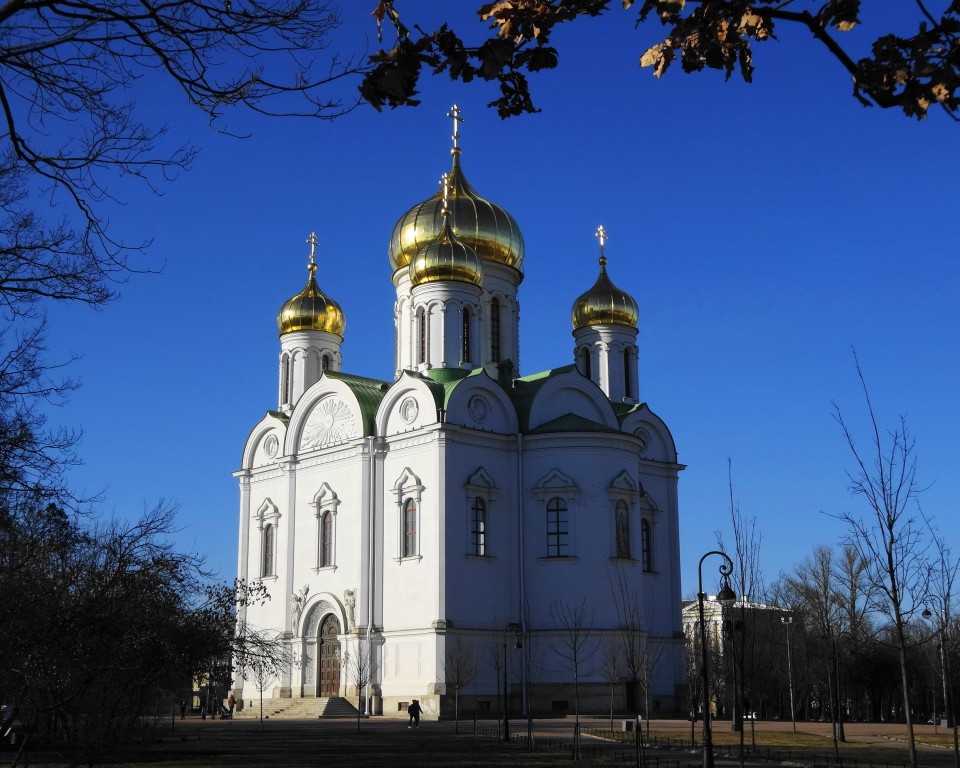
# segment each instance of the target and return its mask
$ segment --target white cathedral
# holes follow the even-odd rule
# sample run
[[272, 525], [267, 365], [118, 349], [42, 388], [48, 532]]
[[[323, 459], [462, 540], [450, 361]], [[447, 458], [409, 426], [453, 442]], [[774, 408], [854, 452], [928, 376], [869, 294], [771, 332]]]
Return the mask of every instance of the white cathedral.
[[[266, 584], [271, 601], [239, 609], [248, 626], [272, 633], [287, 651], [285, 669], [265, 686], [265, 696], [280, 699], [347, 698], [369, 715], [396, 714], [417, 698], [427, 719], [452, 716], [456, 692], [462, 709], [497, 714], [502, 698], [513, 715], [574, 712], [575, 702], [571, 644], [578, 628], [584, 637], [578, 667], [580, 712], [609, 710], [611, 694], [620, 712], [648, 703], [653, 714], [686, 710], [679, 565], [678, 474], [682, 469], [668, 427], [640, 398], [638, 374], [638, 305], [607, 276], [603, 227], [599, 228], [599, 276], [592, 287], [572, 302], [573, 353], [554, 370], [520, 375], [518, 294], [525, 258], [523, 237], [512, 215], [473, 190], [462, 172], [458, 109], [453, 107], [452, 166], [440, 191], [399, 217], [389, 241], [389, 270], [395, 290], [395, 377], [387, 382], [348, 374], [342, 353], [346, 322], [342, 307], [318, 287], [312, 234], [306, 287], [282, 306], [277, 318], [280, 345], [278, 400], [246, 438], [240, 471], [238, 578]], [[249, 703], [260, 695], [246, 670], [236, 669], [233, 694]], [[643, 669], [629, 671], [627, 646]]]

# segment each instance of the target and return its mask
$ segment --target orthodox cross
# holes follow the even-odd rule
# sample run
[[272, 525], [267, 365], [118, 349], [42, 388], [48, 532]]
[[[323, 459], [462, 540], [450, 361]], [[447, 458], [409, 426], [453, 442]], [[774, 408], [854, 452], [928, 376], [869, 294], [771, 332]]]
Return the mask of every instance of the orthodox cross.
[[605, 254], [605, 243], [608, 238], [604, 226], [600, 225], [594, 235], [598, 238], [600, 245], [600, 259], [601, 265], [604, 265], [606, 261]]
[[306, 243], [310, 245], [310, 252], [309, 256], [310, 260], [310, 270], [312, 271], [316, 269], [315, 260], [315, 252], [316, 246], [320, 243], [315, 232], [311, 232], [306, 242]]
[[447, 115], [449, 117], [453, 119], [453, 133], [452, 138], [454, 151], [459, 151], [459, 123], [465, 121], [461, 116], [459, 107], [455, 104]]

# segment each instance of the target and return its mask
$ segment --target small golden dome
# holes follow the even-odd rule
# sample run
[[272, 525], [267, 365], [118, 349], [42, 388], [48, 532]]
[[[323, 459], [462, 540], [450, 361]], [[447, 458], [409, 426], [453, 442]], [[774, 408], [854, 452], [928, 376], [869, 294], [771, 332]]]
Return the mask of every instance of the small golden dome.
[[311, 246], [308, 280], [305, 289], [284, 303], [277, 315], [277, 323], [280, 335], [298, 331], [322, 331], [342, 336], [345, 326], [345, 316], [340, 306], [320, 290], [315, 277], [316, 267], [314, 250], [317, 243], [316, 235], [312, 233], [307, 241]]
[[408, 266], [411, 284], [415, 286], [430, 282], [445, 281], [467, 282], [476, 285], [482, 284], [483, 268], [482, 260], [474, 249], [460, 241], [451, 229], [449, 219], [449, 203], [450, 179], [445, 173], [442, 179], [442, 204], [441, 213], [443, 225], [436, 239], [420, 248]]
[[[462, 243], [472, 248], [483, 260], [497, 262], [522, 270], [524, 255], [524, 240], [517, 224], [509, 213], [495, 204], [480, 197], [464, 177], [459, 160], [458, 131], [459, 111], [455, 105], [450, 116], [454, 118], [454, 142], [452, 167], [450, 173], [450, 188], [451, 226], [454, 234]], [[388, 251], [391, 265], [394, 270], [407, 266], [424, 246], [436, 240], [444, 226], [441, 211], [443, 203], [441, 191], [413, 207], [397, 221], [393, 230]]]
[[606, 260], [603, 250], [606, 239], [606, 232], [600, 227], [597, 233], [601, 243], [600, 273], [596, 282], [592, 288], [580, 296], [574, 303], [571, 314], [574, 330], [594, 325], [621, 325], [636, 328], [639, 318], [639, 310], [636, 301], [628, 294], [615, 286], [606, 273]]

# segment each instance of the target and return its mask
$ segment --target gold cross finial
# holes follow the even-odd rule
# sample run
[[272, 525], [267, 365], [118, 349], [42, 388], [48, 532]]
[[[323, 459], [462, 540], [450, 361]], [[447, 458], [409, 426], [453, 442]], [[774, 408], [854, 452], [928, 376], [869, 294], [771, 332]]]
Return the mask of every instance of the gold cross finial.
[[606, 262], [605, 253], [605, 244], [608, 238], [605, 228], [601, 225], [600, 225], [594, 235], [598, 238], [600, 245], [600, 261], [602, 267]]
[[461, 116], [460, 108], [455, 104], [454, 104], [447, 116], [453, 119], [453, 133], [452, 137], [453, 145], [453, 152], [459, 153], [459, 123], [465, 121]]
[[315, 269], [315, 254], [316, 246], [320, 243], [315, 232], [311, 232], [306, 241], [306, 243], [310, 245], [310, 252], [309, 256], [310, 260], [310, 267], [311, 271]]

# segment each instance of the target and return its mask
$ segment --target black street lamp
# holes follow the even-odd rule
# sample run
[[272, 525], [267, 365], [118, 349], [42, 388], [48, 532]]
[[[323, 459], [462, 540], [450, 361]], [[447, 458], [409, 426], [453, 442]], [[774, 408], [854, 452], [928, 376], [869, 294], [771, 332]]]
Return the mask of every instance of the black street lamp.
[[702, 657], [703, 697], [703, 768], [714, 768], [711, 719], [711, 701], [709, 667], [709, 655], [704, 614], [704, 605], [705, 595], [703, 590], [702, 567], [704, 560], [711, 555], [717, 555], [723, 558], [724, 562], [719, 566], [721, 577], [721, 588], [717, 595], [717, 599], [723, 607], [735, 601], [735, 594], [729, 583], [729, 577], [733, 570], [733, 562], [723, 551], [710, 551], [702, 556], [698, 565], [698, 601]]
[[504, 741], [508, 743], [510, 738], [509, 729], [508, 708], [509, 700], [507, 686], [507, 669], [508, 665], [507, 646], [507, 633], [512, 631], [515, 635], [515, 642], [514, 649], [522, 649], [521, 634], [521, 626], [511, 621], [503, 630], [503, 680], [504, 712], [503, 716], [504, 720]]
[[791, 638], [790, 633], [793, 617], [781, 617], [781, 621], [785, 627], [786, 631], [788, 672], [788, 678], [791, 718], [793, 725], [793, 731], [796, 732], [796, 721], [794, 701], [794, 694], [792, 672], [791, 645]]

